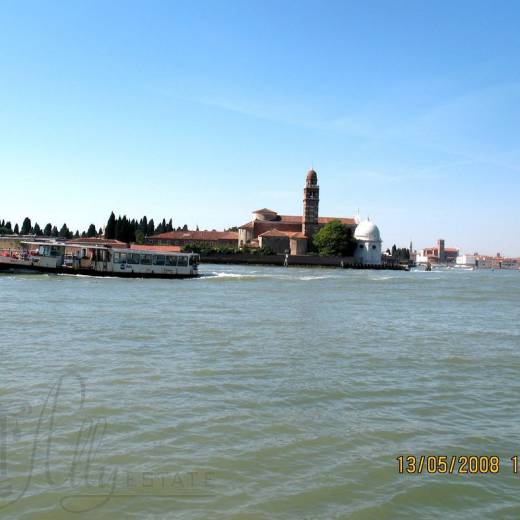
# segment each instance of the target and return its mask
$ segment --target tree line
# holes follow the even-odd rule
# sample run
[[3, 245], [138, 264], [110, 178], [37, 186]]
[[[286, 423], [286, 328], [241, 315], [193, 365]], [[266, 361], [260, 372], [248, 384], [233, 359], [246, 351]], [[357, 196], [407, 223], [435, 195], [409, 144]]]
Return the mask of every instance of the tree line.
[[389, 249], [386, 250], [386, 254], [390, 256], [394, 259], [400, 261], [406, 261], [410, 260], [411, 255], [410, 253], [410, 249], [406, 248], [398, 248], [394, 243], [391, 250]]
[[65, 223], [59, 228], [51, 223], [47, 223], [43, 228], [35, 221], [34, 225], [29, 217], [25, 218], [21, 226], [16, 223], [13, 226], [10, 221], [0, 220], [0, 235], [30, 235], [59, 238], [67, 239], [101, 237], [108, 239], [114, 239], [129, 243], [130, 242], [143, 243], [146, 236], [177, 230], [178, 231], [187, 231], [189, 226], [185, 225], [174, 228], [172, 218], [168, 221], [164, 218], [156, 226], [153, 219], [148, 220], [145, 215], [140, 220], [132, 219], [128, 219], [125, 215], [116, 217], [112, 211], [106, 223], [104, 231], [101, 227], [98, 230], [94, 224], [90, 224], [86, 230], [73, 232]]

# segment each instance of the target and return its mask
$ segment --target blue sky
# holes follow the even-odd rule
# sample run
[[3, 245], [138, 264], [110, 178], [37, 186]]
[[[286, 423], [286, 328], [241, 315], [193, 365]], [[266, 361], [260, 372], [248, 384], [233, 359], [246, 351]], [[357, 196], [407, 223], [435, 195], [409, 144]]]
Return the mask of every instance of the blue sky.
[[103, 226], [111, 210], [134, 217], [173, 218], [175, 224], [219, 229], [247, 222], [253, 209], [266, 206], [282, 213], [300, 214], [305, 171], [312, 165], [318, 172], [321, 190], [320, 213], [325, 216], [368, 215], [379, 224], [385, 244], [427, 246], [439, 237], [467, 252], [520, 254], [519, 224], [520, 164], [520, 6], [519, 2], [388, 1], [384, 2], [232, 1], [206, 2], [81, 2], [3, 1], [0, 6], [0, 218], [21, 222], [26, 214], [43, 225], [47, 222], [83, 229], [91, 222]]

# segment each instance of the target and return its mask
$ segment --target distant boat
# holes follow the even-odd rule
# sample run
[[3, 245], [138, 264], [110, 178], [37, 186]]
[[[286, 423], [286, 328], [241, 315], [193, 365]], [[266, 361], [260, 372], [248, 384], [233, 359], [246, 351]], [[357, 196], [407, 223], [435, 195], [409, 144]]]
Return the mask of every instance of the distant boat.
[[195, 253], [174, 253], [143, 250], [137, 250], [125, 248], [113, 248], [108, 246], [67, 243], [49, 242], [22, 242], [20, 250], [6, 250], [0, 251], [0, 271], [69, 274], [75, 274], [93, 276], [113, 276], [129, 278], [186, 278], [198, 276], [199, 255]]

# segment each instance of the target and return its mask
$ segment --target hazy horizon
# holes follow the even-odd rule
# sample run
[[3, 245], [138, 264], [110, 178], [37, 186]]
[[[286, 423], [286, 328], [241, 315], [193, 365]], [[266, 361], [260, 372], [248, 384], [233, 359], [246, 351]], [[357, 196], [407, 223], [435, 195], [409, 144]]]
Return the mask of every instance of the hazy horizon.
[[520, 103], [518, 4], [506, 1], [496, 5], [483, 3], [343, 2], [200, 2], [187, 4], [162, 2], [73, 3], [4, 2], [0, 8], [0, 63], [1, 69], [0, 162], [3, 196], [0, 218], [21, 224], [26, 215], [43, 227], [49, 221], [59, 228], [65, 221], [71, 230], [104, 226], [111, 211], [133, 218], [173, 219], [174, 226], [223, 229], [247, 223], [254, 209], [266, 206], [282, 214], [301, 214], [304, 177], [311, 165], [319, 174], [321, 216], [370, 216], [380, 228], [385, 248], [393, 246], [424, 248], [442, 238], [462, 252], [519, 256], [518, 223]]

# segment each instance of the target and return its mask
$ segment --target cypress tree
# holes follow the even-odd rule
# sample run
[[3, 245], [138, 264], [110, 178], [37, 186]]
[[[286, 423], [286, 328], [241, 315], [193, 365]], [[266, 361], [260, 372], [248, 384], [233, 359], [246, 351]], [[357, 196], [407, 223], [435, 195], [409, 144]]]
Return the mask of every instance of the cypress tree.
[[105, 228], [105, 238], [108, 239], [114, 239], [116, 236], [116, 220], [114, 212], [111, 212], [110, 216], [107, 222], [107, 224]]
[[14, 229], [14, 234], [18, 235], [20, 234], [19, 231], [19, 227], [17, 223], [16, 222]]
[[72, 234], [66, 224], [67, 223], [64, 223], [60, 230], [58, 234], [59, 237], [68, 239], [72, 237]]
[[43, 235], [49, 237], [50, 237], [52, 233], [52, 227], [51, 223], [47, 223], [45, 227], [44, 226]]
[[37, 236], [42, 236], [43, 234], [43, 233], [38, 223], [35, 223], [34, 226], [34, 234]]
[[90, 225], [86, 234], [87, 237], [95, 237], [97, 233], [96, 229], [94, 224], [90, 224]]
[[139, 228], [143, 233], [145, 236], [148, 232], [148, 221], [146, 216], [142, 216], [144, 217], [141, 219]]
[[31, 227], [32, 229], [31, 220], [27, 217], [26, 217], [23, 222], [21, 229], [21, 234], [23, 235], [27, 235], [31, 233]]

